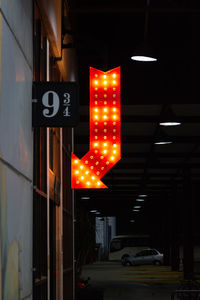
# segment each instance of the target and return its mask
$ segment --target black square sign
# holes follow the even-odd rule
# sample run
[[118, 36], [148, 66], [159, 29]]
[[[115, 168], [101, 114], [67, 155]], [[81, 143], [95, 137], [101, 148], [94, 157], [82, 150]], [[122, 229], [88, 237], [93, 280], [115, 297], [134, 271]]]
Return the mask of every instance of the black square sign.
[[78, 86], [76, 82], [34, 82], [33, 85], [33, 94], [32, 117], [32, 123], [33, 127], [73, 127], [77, 125], [79, 118], [79, 97]]

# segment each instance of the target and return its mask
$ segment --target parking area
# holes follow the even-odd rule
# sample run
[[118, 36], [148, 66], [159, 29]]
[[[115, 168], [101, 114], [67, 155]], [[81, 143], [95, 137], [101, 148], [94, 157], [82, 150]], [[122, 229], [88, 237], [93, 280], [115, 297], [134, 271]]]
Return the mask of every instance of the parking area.
[[183, 276], [182, 272], [172, 272], [168, 266], [122, 266], [120, 262], [96, 262], [96, 263], [89, 265], [84, 266], [83, 273], [84, 278], [90, 277], [90, 283], [91, 287], [101, 289], [103, 293], [103, 300], [131, 300], [135, 299], [140, 300], [152, 300], [150, 299], [159, 300], [171, 300], [171, 295], [177, 288], [179, 286]]

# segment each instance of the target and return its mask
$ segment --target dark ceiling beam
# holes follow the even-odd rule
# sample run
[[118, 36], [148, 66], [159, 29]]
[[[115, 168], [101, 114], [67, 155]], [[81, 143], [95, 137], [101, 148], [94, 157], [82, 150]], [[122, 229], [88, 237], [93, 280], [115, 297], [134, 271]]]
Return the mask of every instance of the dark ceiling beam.
[[[179, 177], [180, 178], [178, 178], [171, 176], [163, 176], [159, 178], [159, 176], [156, 176], [156, 179], [152, 176], [146, 178], [148, 183], [168, 184], [172, 184], [172, 177], [174, 182], [175, 181], [177, 183], [181, 183], [183, 179]], [[137, 184], [141, 183], [141, 179], [140, 178], [136, 179], [125, 179], [114, 177], [114, 179], [107, 179], [103, 181], [107, 184], [111, 183], [116, 184], [120, 183], [127, 184]], [[192, 176], [191, 174], [191, 180], [198, 181], [200, 180], [200, 176]]]
[[[111, 185], [108, 186], [108, 189], [104, 190], [95, 191], [90, 190], [86, 191], [85, 190], [81, 190], [76, 193], [76, 199], [83, 202], [87, 203], [89, 201], [94, 202], [98, 200], [98, 199], [107, 200], [112, 198], [121, 200], [122, 202], [122, 198], [124, 199], [129, 198], [133, 200], [133, 201], [137, 198], [140, 193], [141, 195], [141, 188], [139, 187], [135, 188], [134, 189], [132, 185], [128, 186], [122, 186], [119, 184], [115, 186]], [[174, 193], [174, 189], [173, 185], [171, 186], [164, 187], [154, 186], [150, 186], [145, 189], [145, 193], [149, 196], [145, 198], [145, 202], [148, 202], [150, 198], [151, 199], [155, 197], [162, 197], [164, 192], [170, 193]], [[89, 196], [91, 200], [84, 200], [80, 198], [83, 196]], [[176, 187], [181, 189], [183, 188], [178, 186]]]
[[[112, 194], [108, 195], [107, 194], [99, 195], [96, 194], [95, 196], [91, 196], [90, 200], [84, 200], [80, 199], [81, 202], [90, 202], [92, 203], [98, 201], [103, 201], [108, 198], [112, 200], [121, 200], [122, 195], [122, 191], [121, 193], [117, 192], [115, 193], [113, 192]], [[128, 194], [123, 198], [130, 201], [135, 201], [135, 200], [137, 197], [137, 193], [132, 193], [128, 192]], [[143, 202], [147, 202], [149, 200], [149, 196], [148, 198]], [[141, 203], [143, 203], [142, 201]], [[157, 195], [157, 192], [156, 193]]]
[[[109, 182], [111, 183], [103, 181], [105, 182], [108, 187], [116, 187], [120, 186], [120, 187], [124, 186], [125, 188], [134, 186], [136, 187], [140, 187], [141, 183], [142, 182], [138, 180], [137, 182], [131, 181], [125, 182], [127, 181]], [[146, 188], [152, 188], [152, 189], [156, 188], [161, 189], [166, 187], [169, 188], [171, 187], [171, 180], [165, 182], [161, 182], [157, 181], [153, 180], [155, 181], [146, 181], [145, 184]], [[182, 186], [182, 181], [180, 180], [174, 180], [174, 181], [177, 185]], [[195, 182], [197, 182], [196, 180]]]
[[[186, 158], [184, 157], [188, 154], [187, 153], [171, 152], [172, 153], [168, 152], [165, 153], [161, 152], [155, 152], [156, 158]], [[123, 156], [123, 159], [130, 158], [146, 158], [148, 154], [147, 152], [143, 152], [137, 153], [131, 152], [133, 153], [126, 153], [126, 156]], [[196, 153], [188, 153], [189, 156], [190, 154], [190, 158], [199, 158], [200, 156], [200, 152]]]
[[[165, 182], [157, 180], [147, 180], [145, 183], [146, 188], [152, 188], [156, 187], [161, 189], [165, 187], [171, 187], [171, 179], [165, 181]], [[141, 181], [130, 181], [132, 180], [126, 181], [119, 181], [117, 180], [114, 182], [104, 181], [104, 182], [109, 187], [111, 183], [113, 188], [114, 185], [118, 186], [120, 184], [121, 187], [124, 183], [127, 188], [127, 185], [131, 185], [129, 186], [131, 187], [133, 183], [136, 184], [140, 185], [141, 183]], [[180, 187], [184, 186], [183, 185], [183, 181], [181, 180], [175, 180], [174, 178], [174, 183]], [[195, 184], [200, 182], [200, 179], [191, 179], [191, 183], [192, 182]]]
[[[174, 153], [166, 152], [167, 153], [159, 152], [155, 152], [156, 158], [184, 158], [186, 157], [187, 153], [173, 152]], [[129, 159], [132, 158], [146, 158], [148, 156], [148, 152], [133, 152], [129, 153], [130, 152], [123, 154], [123, 160]], [[200, 156], [200, 152], [197, 153], [189, 153], [187, 154], [191, 156], [189, 157], [191, 158], [199, 158]], [[82, 155], [82, 153], [78, 152], [76, 152], [77, 157], [81, 157]]]
[[[105, 6], [100, 6], [94, 5], [96, 6], [81, 7], [73, 9], [71, 9], [71, 12], [79, 14], [100, 14], [104, 13], [113, 14], [113, 13], [118, 14], [126, 13], [130, 14], [135, 13], [139, 13], [144, 14], [146, 11], [146, 7], [139, 8], [131, 6], [125, 6], [127, 7], [121, 6]], [[148, 9], [150, 14], [156, 14], [172, 14], [176, 13], [181, 14], [189, 14], [193, 13], [194, 14], [198, 14], [200, 13], [200, 9], [199, 7], [195, 8], [183, 7], [159, 8], [155, 8], [151, 7]]]
[[[76, 198], [78, 197], [79, 198], [89, 196], [90, 198], [94, 197], [94, 199], [100, 197], [109, 197], [121, 195], [123, 193], [126, 198], [127, 194], [129, 195], [139, 195], [137, 194], [142, 192], [137, 190], [139, 189], [135, 189], [132, 187], [133, 188], [128, 187], [128, 189], [121, 189], [120, 187], [118, 188], [115, 187], [113, 190], [111, 186], [107, 189], [104, 189], [98, 190], [98, 194], [97, 191], [92, 189], [92, 190], [75, 190]], [[146, 199], [150, 198], [149, 197], [149, 194], [148, 196]]]
[[[95, 207], [95, 205], [99, 205], [99, 207], [102, 203], [106, 203], [105, 204], [109, 201], [111, 201], [115, 203], [117, 202], [121, 202], [121, 199], [122, 195], [119, 196], [121, 197], [109, 198], [105, 198], [101, 197], [103, 198], [91, 199], [93, 200], [89, 202], [89, 206], [93, 207], [94, 209]], [[130, 205], [134, 205], [138, 202], [135, 201], [136, 196], [135, 198], [134, 194], [131, 199], [131, 197], [128, 197], [124, 198], [124, 201], [130, 203]], [[159, 197], [160, 194], [156, 193], [149, 198], [147, 202], [149, 202], [151, 199]], [[145, 202], [143, 202], [139, 204], [137, 205], [141, 205], [140, 204], [142, 205], [145, 205]], [[85, 202], [80, 201], [83, 203]]]
[[[102, 201], [106, 199], [117, 199], [122, 200], [122, 196], [124, 200], [125, 199], [129, 199], [133, 201], [137, 198], [140, 191], [139, 189], [134, 189], [130, 186], [127, 188], [122, 188], [118, 186], [119, 187], [111, 188], [110, 185], [106, 191], [102, 191], [98, 193], [96, 191], [96, 193], [92, 191], [87, 191], [85, 194], [83, 190], [82, 193], [80, 193], [76, 195], [76, 199], [82, 202], [88, 203], [88, 201], [94, 202], [102, 199]], [[150, 190], [149, 188], [148, 192], [148, 196], [149, 197], [145, 198], [145, 202], [149, 201], [150, 198], [155, 196], [159, 196], [159, 194], [164, 191], [161, 191], [156, 189]], [[91, 198], [89, 199], [81, 199], [82, 196], [88, 196]]]
[[[105, 175], [104, 179], [107, 180], [111, 180], [113, 176], [114, 178], [114, 179], [118, 177], [121, 178], [127, 177], [128, 178], [133, 178], [133, 181], [135, 177], [139, 178], [144, 174], [142, 173], [127, 173], [125, 169], [123, 173], [118, 173], [114, 172], [112, 177], [108, 175]], [[148, 172], [147, 176], [150, 178], [182, 178], [182, 176], [181, 176], [176, 173], [152, 173]], [[200, 172], [198, 175], [197, 173], [193, 174], [191, 172], [191, 176], [192, 178], [196, 178], [200, 177]]]
[[[115, 178], [114, 179], [103, 181], [107, 184], [105, 185], [109, 185], [110, 183], [115, 185], [122, 184], [130, 185], [133, 184], [141, 184], [141, 180], [139, 179], [128, 179], [130, 180], [123, 179], [125, 180]], [[149, 179], [145, 182], [148, 184], [166, 185], [171, 186], [171, 177], [163, 179], [157, 180], [159, 179], [155, 179], [147, 178]], [[176, 183], [182, 183], [182, 180], [180, 179], [173, 178], [173, 179], [175, 182]]]
[[[103, 198], [93, 199], [93, 201], [87, 202], [88, 205], [94, 209], [96, 205], [97, 206], [101, 207], [103, 205], [101, 204], [106, 205], [106, 203], [108, 208], [109, 204], [108, 206], [108, 200], [110, 205], [110, 202], [115, 202], [111, 204], [116, 204], [116, 202], [122, 203], [121, 202], [121, 198], [123, 196], [121, 195], [120, 195], [121, 197], [112, 198]], [[136, 197], [133, 196], [132, 198], [128, 197], [124, 198], [124, 202], [128, 203], [130, 205], [136, 205], [137, 202], [135, 200]], [[156, 193], [150, 197], [146, 203], [144, 202], [141, 203], [141, 205], [145, 205], [148, 201], [149, 203], [152, 199], [159, 198], [160, 196], [160, 194]], [[81, 203], [85, 203], [83, 202], [81, 201]]]
[[[138, 116], [134, 115], [124, 115], [122, 114], [121, 118], [123, 123], [141, 123], [139, 122], [146, 123], [158, 123], [160, 119], [159, 120], [159, 116], [146, 116], [142, 115]], [[179, 117], [179, 116], [177, 117], [180, 122], [184, 124], [185, 123], [200, 123], [200, 116], [183, 116]], [[89, 115], [81, 115], [80, 118], [80, 122], [89, 122]]]
[[[163, 187], [157, 186], [146, 187], [147, 193], [151, 193], [156, 190], [159, 192], [163, 192], [163, 190], [165, 190], [169, 191], [174, 190], [170, 187], [166, 186]], [[125, 186], [118, 184], [116, 186], [112, 185], [112, 187], [110, 184], [108, 188], [112, 188], [112, 191], [117, 191], [118, 189], [122, 190], [123, 189], [127, 191], [130, 190], [134, 189], [132, 185], [128, 186]], [[137, 191], [137, 193], [140, 189], [141, 191], [140, 186], [138, 186]], [[123, 193], [120, 194], [123, 195]]]
[[[150, 166], [149, 165], [149, 169], [161, 169], [159, 170], [168, 169], [172, 169], [189, 168], [193, 168], [195, 169], [200, 168], [200, 163], [185, 163], [179, 162], [181, 163], [155, 163]], [[143, 168], [147, 165], [144, 163], [129, 163], [131, 162], [125, 163], [121, 162], [123, 163], [118, 162], [118, 164], [115, 164], [117, 165], [113, 167], [116, 169], [133, 169], [131, 170], [140, 169], [145, 169]]]
[[[133, 143], [131, 144], [140, 143], [153, 143], [154, 141], [152, 137], [153, 136], [143, 136], [136, 135], [132, 136], [122, 136], [121, 140], [123, 145]], [[195, 143], [195, 144], [200, 142], [200, 136], [169, 136], [170, 140], [171, 140], [176, 143]], [[87, 135], [76, 135], [75, 138], [75, 143], [78, 147], [78, 144], [84, 144], [88, 142], [89, 138]]]
[[[122, 195], [121, 193], [120, 197], [110, 198], [112, 197], [106, 197], [91, 199], [91, 201], [85, 202], [81, 200], [80, 201], [81, 203], [85, 203], [88, 206], [94, 209], [98, 206], [100, 208], [105, 205], [106, 207], [106, 204], [108, 209], [110, 202], [115, 205], [116, 204], [121, 204], [121, 199]], [[123, 202], [131, 206], [136, 205], [136, 203], [139, 205], [144, 206], [149, 202], [154, 199], [159, 199], [163, 193], [163, 191], [158, 193], [156, 190], [149, 199], [145, 202], [139, 203], [135, 201], [136, 197], [136, 196], [133, 195], [132, 198], [128, 197], [124, 198]]]
[[[139, 179], [142, 177], [143, 173], [127, 173], [125, 169], [123, 173], [114, 173], [112, 177], [107, 175], [104, 177], [104, 181], [117, 180], [127, 180], [125, 179], [121, 179], [126, 177], [134, 181]], [[147, 178], [165, 178], [169, 179], [172, 178], [178, 180], [182, 178], [183, 177], [179, 175], [181, 174], [173, 173], [164, 173], [166, 174], [160, 173], [149, 173], [148, 171], [147, 176]], [[191, 172], [191, 178], [199, 178], [200, 176], [200, 174], [192, 174]]]

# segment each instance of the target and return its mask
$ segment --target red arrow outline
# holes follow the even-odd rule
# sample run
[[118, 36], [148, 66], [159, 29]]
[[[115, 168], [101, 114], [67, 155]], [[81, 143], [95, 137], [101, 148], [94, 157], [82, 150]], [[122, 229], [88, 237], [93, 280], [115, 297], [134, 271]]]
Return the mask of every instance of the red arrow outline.
[[76, 189], [87, 188], [108, 188], [100, 179], [121, 159], [121, 112], [120, 85], [121, 81], [120, 74], [120, 67], [104, 72], [100, 70], [90, 67], [90, 149], [80, 160], [73, 152], [71, 155], [71, 187]]

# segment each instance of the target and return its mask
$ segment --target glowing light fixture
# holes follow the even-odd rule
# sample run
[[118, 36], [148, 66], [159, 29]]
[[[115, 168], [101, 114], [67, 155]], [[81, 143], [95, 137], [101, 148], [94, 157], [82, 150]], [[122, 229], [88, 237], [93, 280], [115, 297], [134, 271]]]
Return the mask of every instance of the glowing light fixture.
[[172, 141], [158, 141], [153, 143], [156, 145], [163, 145], [172, 144]]
[[139, 202], [144, 202], [144, 199], [140, 198], [137, 198], [136, 201]]
[[148, 24], [149, 12], [150, 0], [147, 0], [145, 16], [144, 33], [144, 40], [138, 46], [135, 50], [135, 52], [133, 56], [130, 58], [133, 60], [141, 62], [156, 62], [157, 60], [158, 59], [154, 56], [153, 51], [148, 41], [147, 40], [147, 34]]
[[130, 58], [133, 60], [143, 62], [153, 62], [157, 61], [157, 58], [152, 57], [143, 55], [134, 55]]
[[160, 122], [159, 125], [164, 126], [178, 126], [182, 124], [179, 122]]
[[[82, 159], [78, 159], [74, 153], [72, 153], [71, 168], [72, 170], [71, 187], [77, 189], [97, 189], [108, 188], [100, 179], [121, 159], [121, 117], [120, 80], [121, 82], [120, 67], [104, 72], [91, 67], [90, 70], [90, 150], [86, 153]], [[74, 172], [78, 169], [79, 173]], [[114, 101], [113, 102], [113, 94], [114, 95]]]
[[155, 138], [154, 143], [156, 145], [163, 145], [172, 144], [173, 142], [170, 138], [161, 128], [160, 126], [158, 129], [158, 130], [157, 134]]
[[181, 123], [178, 119], [178, 118], [173, 112], [171, 108], [171, 107], [168, 106], [163, 113], [163, 114], [160, 119], [159, 125], [162, 126], [177, 126], [181, 125]]

